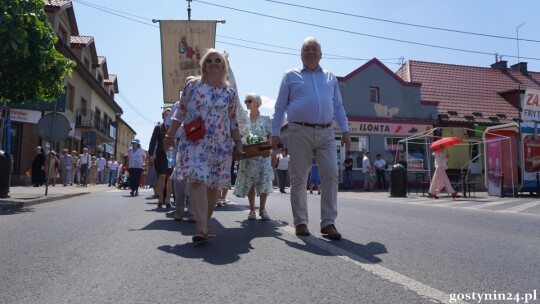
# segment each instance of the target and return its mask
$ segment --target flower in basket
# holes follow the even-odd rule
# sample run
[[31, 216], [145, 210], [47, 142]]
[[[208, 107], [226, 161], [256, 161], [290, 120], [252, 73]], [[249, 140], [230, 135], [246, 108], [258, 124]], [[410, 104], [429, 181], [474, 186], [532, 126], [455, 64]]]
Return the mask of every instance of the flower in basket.
[[265, 140], [262, 136], [256, 135], [252, 135], [254, 134], [250, 133], [246, 136], [246, 144], [254, 144], [265, 141]]

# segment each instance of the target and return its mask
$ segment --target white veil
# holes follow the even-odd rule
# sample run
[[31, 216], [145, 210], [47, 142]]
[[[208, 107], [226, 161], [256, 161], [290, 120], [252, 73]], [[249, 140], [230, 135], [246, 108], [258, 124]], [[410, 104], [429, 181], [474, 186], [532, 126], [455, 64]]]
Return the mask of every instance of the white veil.
[[[239, 94], [234, 75], [229, 60], [228, 71], [228, 79], [230, 86], [234, 89], [236, 93], [235, 97], [237, 104], [237, 116], [240, 129], [240, 133], [243, 137], [249, 133], [249, 123], [247, 113], [244, 109], [240, 100]], [[229, 54], [225, 51], [225, 57], [228, 58]]]

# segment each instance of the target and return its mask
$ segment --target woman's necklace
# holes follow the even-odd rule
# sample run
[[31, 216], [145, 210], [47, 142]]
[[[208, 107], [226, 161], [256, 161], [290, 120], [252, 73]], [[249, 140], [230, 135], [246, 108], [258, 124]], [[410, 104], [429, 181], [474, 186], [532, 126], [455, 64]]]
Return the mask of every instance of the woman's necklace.
[[250, 119], [252, 123], [258, 122], [257, 121], [260, 113], [257, 111], [258, 112], [250, 113]]

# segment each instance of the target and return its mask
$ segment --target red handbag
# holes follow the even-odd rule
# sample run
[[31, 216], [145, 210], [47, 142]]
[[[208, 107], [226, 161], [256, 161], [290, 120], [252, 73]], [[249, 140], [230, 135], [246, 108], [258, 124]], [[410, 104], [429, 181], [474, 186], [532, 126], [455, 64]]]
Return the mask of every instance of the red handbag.
[[187, 139], [191, 141], [196, 141], [205, 137], [206, 131], [206, 129], [204, 121], [201, 117], [197, 117], [189, 123], [185, 124], [184, 125], [184, 129]]

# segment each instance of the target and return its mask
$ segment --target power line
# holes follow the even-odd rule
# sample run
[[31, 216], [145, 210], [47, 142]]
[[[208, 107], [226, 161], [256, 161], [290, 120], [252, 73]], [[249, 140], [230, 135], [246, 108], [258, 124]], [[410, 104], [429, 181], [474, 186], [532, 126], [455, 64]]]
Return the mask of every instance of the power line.
[[[146, 20], [150, 20], [147, 18], [141, 17], [123, 12], [94, 4], [92, 3], [79, 0], [71, 0], [73, 1], [92, 8], [123, 18], [139, 23], [149, 26], [155, 27], [159, 27], [159, 26], [152, 24], [144, 22], [128, 17], [122, 15], [121, 14], [138, 17], [136, 18], [138, 18]], [[115, 12], [119, 12], [120, 14], [115, 13]]]
[[[245, 13], [289, 22], [311, 26], [346, 33], [362, 36], [397, 42], [428, 47], [470, 53], [493, 56], [495, 53], [484, 52], [480, 51], [469, 50], [451, 47], [440, 46], [431, 44], [415, 42], [405, 40], [386, 37], [357, 32], [351, 30], [347, 30], [341, 29], [305, 22], [264, 14], [245, 10], [212, 3], [204, 1], [198, 0], [192, 0], [199, 3], [200, 3], [227, 9]], [[540, 58], [522, 57], [520, 55], [520, 58], [532, 60], [540, 60]], [[517, 58], [517, 56], [501, 54], [501, 56], [513, 58]]]
[[130, 108], [137, 114], [142, 118], [147, 121], [153, 124], [155, 122], [145, 116], [136, 109], [133, 105], [122, 93], [120, 93], [118, 94], [121, 98], [128, 106]]
[[311, 10], [320, 11], [347, 16], [355, 17], [360, 18], [377, 21], [390, 23], [409, 26], [429, 29], [450, 32], [462, 34], [473, 35], [487, 37], [502, 39], [523, 41], [528, 42], [540, 43], [539, 40], [528, 39], [524, 39], [512, 37], [480, 33], [444, 28], [429, 26], [415, 24], [396, 21], [365, 16], [347, 13], [318, 8], [300, 5], [288, 3], [283, 2], [274, 0], [263, 0], [265, 1], [274, 3], [284, 5], [302, 8]]
[[[133, 16], [140, 19], [145, 20], [150, 20], [149, 18], [127, 13], [125, 12], [98, 5], [88, 2], [80, 0], [71, 0], [73, 1], [92, 8], [132, 21], [157, 28], [160, 26], [156, 25], [147, 23], [124, 16], [125, 15]], [[299, 53], [288, 53], [257, 48], [236, 44], [216, 40], [216, 42], [235, 46], [243, 48], [251, 49], [265, 52], [279, 54], [289, 55], [293, 55], [297, 56]], [[298, 51], [298, 49], [287, 47], [274, 45], [258, 42], [227, 36], [219, 35], [215, 35], [218, 37], [222, 37], [230, 39], [236, 40], [262, 45], [278, 48], [287, 49], [291, 50]], [[331, 54], [326, 54], [325, 52], [324, 57], [325, 59], [340, 60], [349, 60], [364, 61], [368, 61], [369, 59], [351, 57], [347, 56]], [[383, 62], [387, 59], [381, 59], [381, 62]]]

